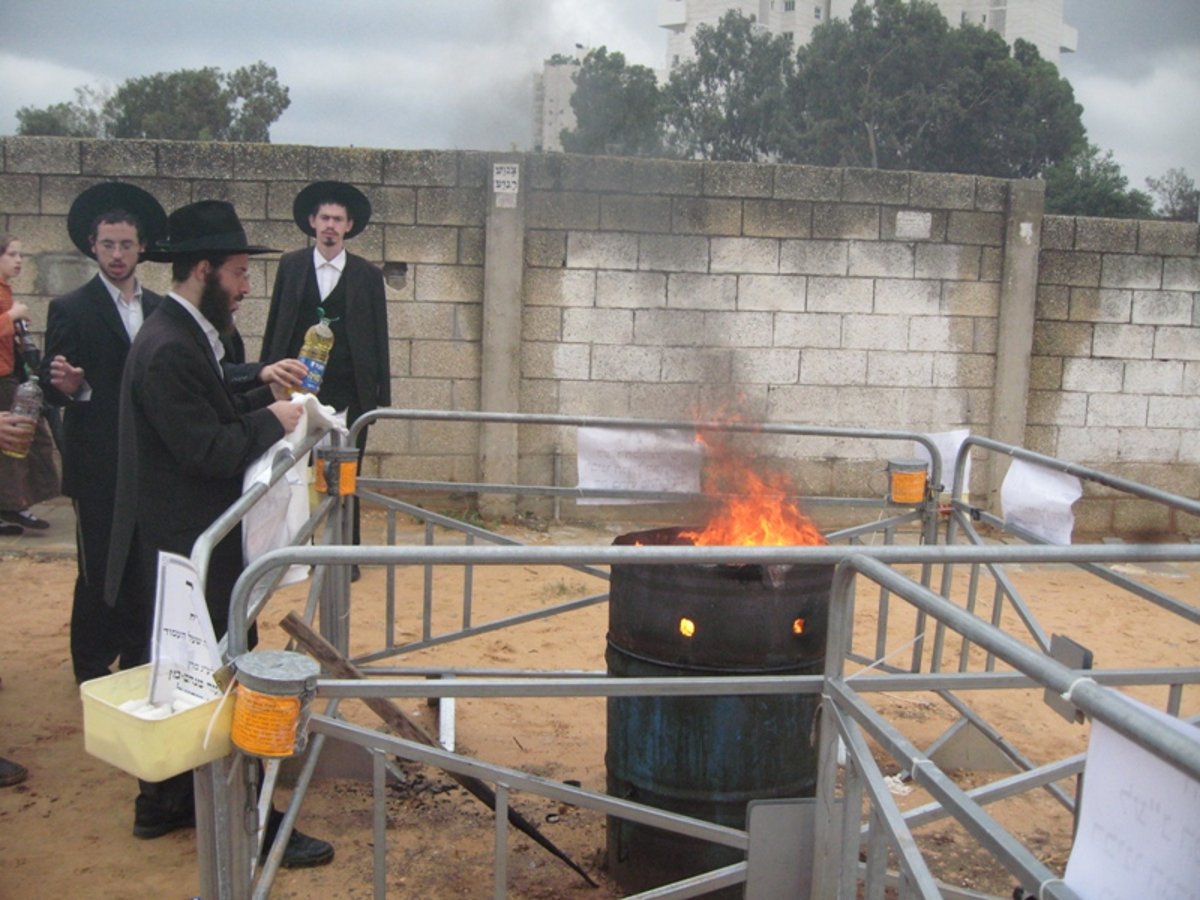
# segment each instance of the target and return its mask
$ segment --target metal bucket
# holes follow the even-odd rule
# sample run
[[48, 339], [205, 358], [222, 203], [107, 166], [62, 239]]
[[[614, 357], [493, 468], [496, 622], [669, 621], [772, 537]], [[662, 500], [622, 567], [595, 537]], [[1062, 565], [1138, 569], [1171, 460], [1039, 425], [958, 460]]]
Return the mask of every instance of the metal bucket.
[[[607, 664], [609, 675], [628, 677], [815, 674], [822, 671], [833, 564], [784, 567], [728, 566], [617, 564], [611, 570]], [[731, 827], [745, 828], [747, 805], [751, 800], [814, 796], [817, 766], [815, 720], [818, 694], [737, 697], [611, 697], [607, 704], [606, 788], [611, 795]], [[622, 889], [636, 893], [744, 859], [740, 851], [610, 816], [607, 831], [608, 869]], [[621, 535], [615, 544], [673, 544], [682, 528]], [[741, 897], [741, 888], [724, 895]]]

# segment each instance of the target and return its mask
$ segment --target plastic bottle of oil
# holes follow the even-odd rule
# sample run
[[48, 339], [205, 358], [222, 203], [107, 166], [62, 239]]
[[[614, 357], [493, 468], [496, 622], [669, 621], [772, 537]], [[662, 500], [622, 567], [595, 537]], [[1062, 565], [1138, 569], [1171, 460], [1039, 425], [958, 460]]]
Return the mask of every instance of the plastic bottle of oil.
[[316, 396], [320, 389], [325, 370], [334, 341], [334, 335], [322, 308], [318, 308], [319, 321], [306, 331], [305, 339], [298, 358], [306, 367], [307, 373], [298, 388], [293, 389], [292, 393], [309, 393]]
[[[15, 416], [32, 419], [36, 424], [41, 415], [43, 400], [43, 393], [40, 387], [36, 376], [31, 376], [28, 380], [18, 385], [14, 397], [10, 412]], [[22, 459], [28, 455], [30, 445], [26, 445], [22, 452], [14, 452], [7, 450], [2, 451], [5, 455], [13, 458]]]

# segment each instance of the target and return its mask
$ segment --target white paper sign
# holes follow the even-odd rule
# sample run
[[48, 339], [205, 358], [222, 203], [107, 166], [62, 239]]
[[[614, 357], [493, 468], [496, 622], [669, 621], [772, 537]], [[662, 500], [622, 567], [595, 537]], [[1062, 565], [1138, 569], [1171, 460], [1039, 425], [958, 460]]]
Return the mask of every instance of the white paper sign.
[[1001, 501], [1006, 524], [1029, 530], [1050, 543], [1067, 545], [1071, 543], [1074, 520], [1071, 506], [1082, 494], [1081, 482], [1075, 476], [1055, 471], [1017, 459], [1012, 462], [1001, 489]]
[[180, 695], [207, 701], [221, 694], [212, 674], [222, 665], [219, 647], [208, 612], [198, 572], [188, 558], [174, 554], [159, 552], [152, 654], [150, 700], [152, 704], [172, 704]]
[[[578, 485], [582, 488], [698, 493], [700, 489], [700, 471], [703, 452], [692, 431], [597, 428], [579, 428], [577, 432]], [[614, 504], [640, 502], [627, 499], [580, 498], [580, 504]]]
[[[934, 443], [941, 460], [941, 477], [943, 490], [947, 492], [952, 491], [955, 461], [962, 445], [970, 435], [969, 429], [960, 429], [947, 432], [929, 434], [925, 435]], [[913, 442], [914, 457], [924, 460], [928, 466], [932, 460], [927, 448], [922, 444]], [[965, 461], [964, 480], [961, 499], [967, 499], [969, 492], [971, 465], [970, 456]]]
[[[1200, 896], [1200, 783], [1103, 724], [1094, 721], [1087, 753], [1079, 823], [1075, 842], [1065, 872], [1065, 883], [1087, 900], [1180, 900]], [[1200, 744], [1199, 729], [1127, 698], [1195, 743]]]

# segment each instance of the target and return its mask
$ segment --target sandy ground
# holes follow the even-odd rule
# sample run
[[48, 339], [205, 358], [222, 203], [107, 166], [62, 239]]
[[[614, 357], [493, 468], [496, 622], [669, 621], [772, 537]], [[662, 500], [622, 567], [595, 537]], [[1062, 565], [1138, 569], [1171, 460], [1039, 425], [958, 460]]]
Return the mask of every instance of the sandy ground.
[[[149, 842], [131, 837], [134, 779], [84, 753], [79, 692], [71, 677], [66, 630], [75, 565], [69, 559], [0, 558], [0, 614], [7, 625], [0, 637], [0, 753], [29, 767], [29, 781], [0, 791], [0, 897], [190, 898], [199, 890], [193, 831], [183, 831]], [[388, 896], [432, 898], [487, 898], [492, 894], [492, 814], [440, 772], [407, 765], [408, 782], [391, 787], [388, 802]], [[1180, 624], [1147, 602], [1132, 600], [1096, 578], [1060, 567], [1011, 573], [1048, 632], [1064, 632], [1094, 650], [1098, 667], [1194, 665], [1200, 657], [1200, 628]], [[603, 700], [492, 700], [460, 700], [457, 719], [458, 751], [555, 780], [578, 780], [586, 789], [605, 789]], [[338, 856], [328, 868], [281, 873], [271, 896], [297, 898], [373, 896], [370, 784], [344, 777], [316, 782], [301, 813], [301, 829], [335, 842]], [[596, 890], [520, 834], [509, 837], [510, 898], [597, 898], [621, 896], [604, 869], [604, 817], [516, 793], [511, 803], [601, 884]], [[412, 655], [397, 664], [602, 671], [607, 611], [602, 605]], [[1029, 758], [1039, 763], [1086, 749], [1088, 727], [1069, 724], [1041, 704], [1041, 690], [971, 696], [971, 702]], [[600, 580], [562, 569], [476, 568], [474, 618], [478, 622], [603, 590]], [[923, 828], [919, 836], [942, 876], [961, 885], [1008, 896], [1013, 882], [955, 826], [944, 822]], [[992, 813], [1055, 868], [1066, 864], [1072, 817], [1043, 792], [995, 804]], [[919, 746], [926, 746], [955, 720], [950, 710], [931, 696], [872, 694], [872, 703]], [[385, 572], [369, 569], [353, 588], [351, 639], [355, 653], [384, 646]], [[1161, 564], [1134, 571], [1142, 580], [1193, 604], [1200, 604], [1200, 580], [1185, 566]], [[396, 641], [419, 636], [420, 571], [400, 571]], [[453, 628], [460, 617], [462, 572], [438, 570], [434, 632]], [[290, 609], [303, 608], [304, 585], [282, 591], [263, 617], [261, 647], [283, 647], [286, 637], [276, 623]], [[553, 534], [515, 528], [510, 534], [526, 542], [608, 543], [621, 528], [557, 528]], [[859, 648], [869, 654], [874, 645], [874, 593], [859, 590]], [[912, 618], [893, 600], [889, 619], [895, 648], [912, 636]], [[425, 703], [409, 700], [400, 707], [430, 730], [437, 729], [433, 712]], [[372, 728], [379, 723], [361, 704], [346, 702], [346, 717]], [[1166, 689], [1146, 688], [1131, 692], [1161, 707]], [[1185, 713], [1200, 713], [1200, 696], [1193, 688], [1184, 694]], [[899, 801], [908, 808], [929, 799], [916, 789]], [[960, 784], [978, 784], [993, 776], [961, 772]]]

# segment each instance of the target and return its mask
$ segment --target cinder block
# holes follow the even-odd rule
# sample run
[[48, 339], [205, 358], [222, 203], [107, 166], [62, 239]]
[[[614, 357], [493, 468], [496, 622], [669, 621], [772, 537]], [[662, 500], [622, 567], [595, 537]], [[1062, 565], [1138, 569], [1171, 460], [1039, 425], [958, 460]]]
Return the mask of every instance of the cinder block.
[[600, 197], [600, 230], [610, 231], [643, 232], [656, 233], [669, 232], [671, 228], [671, 198], [664, 196], [620, 194]]
[[1046, 425], [1083, 427], [1086, 423], [1087, 395], [1080, 393], [1068, 393], [1056, 391], [1030, 391], [1027, 407], [1027, 421], [1029, 425]]
[[849, 244], [845, 241], [813, 240], [783, 240], [780, 249], [780, 273], [787, 273], [840, 276], [848, 274]]
[[[915, 315], [908, 318], [907, 347], [916, 350], [927, 350], [957, 356], [972, 354], [974, 330], [972, 320], [964, 317], [948, 317], [937, 315]], [[973, 353], [991, 361], [991, 356]]]
[[310, 148], [305, 146], [273, 144], [235, 143], [231, 145], [233, 154], [233, 177], [246, 180], [255, 179], [288, 179], [305, 182], [309, 181], [309, 170]]
[[1191, 325], [1193, 317], [1193, 298], [1191, 293], [1176, 291], [1144, 291], [1138, 290], [1132, 292], [1132, 319], [1133, 323], [1165, 325]]
[[409, 303], [400, 305], [389, 315], [390, 327], [398, 334], [412, 339], [443, 340], [454, 335], [454, 307], [448, 304], [426, 303]]
[[981, 247], [981, 263], [979, 281], [1001, 281], [1003, 277], [1003, 249], [999, 247]]
[[641, 235], [639, 239], [639, 256], [638, 267], [642, 270], [658, 270], [668, 272], [682, 272], [703, 273], [708, 271], [709, 261], [709, 239], [701, 236], [675, 235]]
[[[67, 234], [65, 216], [50, 216], [44, 215], [9, 215], [7, 231], [21, 240], [26, 253], [35, 259], [45, 253], [77, 253]], [[21, 282], [28, 284], [30, 279], [37, 276], [36, 266], [31, 269], [28, 258], [22, 270]], [[20, 281], [14, 293], [20, 294]]]
[[876, 240], [880, 234], [880, 214], [878, 206], [845, 204], [815, 203], [813, 210], [813, 238], [830, 238]]
[[791, 385], [796, 384], [799, 376], [799, 352], [793, 349], [743, 349], [733, 351], [733, 379], [736, 384], [758, 384]]
[[840, 200], [843, 170], [838, 168], [826, 168], [810, 166], [779, 165], [775, 167], [775, 197], [781, 199], [812, 200], [823, 200], [834, 201]]
[[638, 266], [638, 237], [633, 234], [613, 232], [573, 231], [568, 234], [567, 245], [567, 267], [575, 269], [615, 269], [636, 270]]
[[884, 350], [870, 350], [867, 359], [867, 383], [871, 385], [888, 386], [910, 386], [919, 387], [932, 386], [934, 354], [930, 353], [909, 351], [895, 352]]
[[982, 211], [1003, 212], [1006, 206], [1009, 192], [1009, 182], [1004, 179], [976, 176], [976, 188], [975, 209]]
[[[800, 369], [799, 380], [801, 385], [864, 385], [867, 379], [867, 352], [863, 350], [852, 350], [812, 348], [807, 348], [800, 351]], [[842, 400], [836, 400], [833, 406], [824, 410], [826, 415], [832, 413], [836, 415], [844, 412]]]
[[1000, 213], [969, 211], [951, 211], [947, 228], [947, 241], [951, 243], [1001, 246], [1004, 242], [1004, 216]]
[[1041, 238], [1041, 250], [1058, 250], [1067, 251], [1075, 249], [1075, 233], [1076, 217], [1053, 215], [1045, 215], [1042, 221]]
[[[1035, 315], [1038, 320], [1065, 320], [1069, 318], [1072, 289], [1064, 285], [1039, 285], [1037, 289]], [[1078, 289], [1082, 290], [1095, 290], [1093, 289]]]
[[[778, 313], [774, 318], [774, 345], [778, 347], [809, 348], [840, 348], [842, 316], [835, 314], [807, 313], [803, 314]], [[1200, 373], [1196, 378], [1200, 382]]]
[[597, 275], [596, 290], [596, 306], [601, 307], [618, 307], [640, 309], [665, 306], [667, 277], [664, 273], [648, 272], [623, 272], [599, 271]]
[[1141, 359], [1149, 359], [1154, 355], [1155, 341], [1155, 328], [1147, 326], [1099, 323], [1095, 326], [1093, 334], [1092, 356], [1096, 358]]
[[166, 177], [226, 180], [233, 177], [234, 145], [230, 143], [201, 141], [156, 141], [159, 174]]
[[873, 310], [873, 283], [872, 279], [811, 277], [808, 284], [807, 309], [814, 312], [866, 313]]
[[562, 314], [559, 308], [547, 306], [532, 306], [527, 303], [523, 307], [521, 323], [521, 336], [523, 341], [560, 341], [562, 336]]
[[[152, 177], [158, 174], [157, 148], [160, 142], [138, 140], [81, 141], [81, 173], [87, 175], [97, 175], [124, 180], [136, 176]], [[211, 172], [205, 177], [214, 177]], [[219, 171], [216, 175], [224, 174]]]
[[914, 270], [914, 250], [912, 244], [850, 241], [848, 255], [849, 275], [859, 277], [878, 276], [886, 278], [912, 278]]
[[915, 245], [914, 276], [919, 279], [940, 279], [973, 281], [980, 279], [980, 247], [948, 244], [922, 244]]
[[1030, 389], [1054, 391], [1061, 389], [1062, 385], [1062, 375], [1065, 361], [1060, 357], [1034, 356], [1031, 361], [1030, 372]]
[[892, 170], [847, 168], [843, 173], [842, 199], [851, 203], [870, 203], [900, 205], [910, 205], [910, 173]]
[[527, 195], [526, 224], [528, 228], [593, 230], [599, 227], [599, 197], [594, 193], [531, 191]]
[[1049, 356], [1072, 357], [1089, 354], [1091, 348], [1094, 325], [1087, 323], [1049, 322], [1037, 322], [1034, 329], [1033, 352], [1034, 356]]
[[1136, 253], [1138, 240], [1138, 224], [1137, 220], [1123, 219], [1091, 218], [1082, 217], [1076, 220], [1076, 229], [1075, 250], [1124, 253]]
[[0, 178], [0, 208], [7, 214], [35, 214], [40, 211], [39, 180], [37, 175], [2, 174]]
[[481, 302], [483, 297], [483, 269], [479, 267], [428, 265], [423, 264], [416, 267], [415, 282], [415, 297], [419, 302]]
[[701, 193], [703, 162], [564, 154], [527, 155], [531, 165], [531, 185], [539, 189], [599, 191], [610, 193], [681, 194], [697, 195]]
[[644, 382], [659, 382], [661, 373], [662, 348], [643, 345], [633, 346], [629, 345], [621, 346], [597, 343], [593, 345], [591, 378], [598, 381], [617, 381], [633, 383]]
[[738, 279], [737, 307], [739, 311], [751, 310], [784, 311], [801, 311], [805, 308], [806, 280], [804, 276], [786, 275], [779, 276], [761, 275], [745, 275]]
[[28, 173], [40, 175], [62, 174], [77, 175], [81, 174], [82, 153], [80, 140], [71, 138], [43, 137], [18, 137], [3, 138], [3, 155], [6, 173], [19, 174]]
[[412, 375], [416, 377], [459, 378], [478, 375], [480, 362], [480, 348], [478, 344], [464, 341], [438, 340], [420, 341], [415, 339], [412, 343]]
[[1170, 530], [1170, 509], [1161, 504], [1138, 500], [1134, 498], [1120, 498], [1113, 505], [1113, 529], [1118, 534], [1132, 535], [1145, 534], [1161, 534]]
[[938, 209], [975, 209], [976, 178], [970, 175], [913, 172], [911, 176], [910, 195], [910, 202], [912, 206]]
[[1154, 349], [1153, 354], [1155, 359], [1171, 359], [1188, 361], [1200, 359], [1200, 329], [1194, 327], [1184, 328], [1169, 326], [1162, 326], [1155, 329]]
[[387, 259], [412, 263], [430, 263], [453, 264], [458, 261], [458, 234], [455, 228], [399, 225], [384, 225], [383, 229], [385, 254]]
[[940, 388], [979, 388], [992, 389], [995, 379], [995, 358], [989, 355], [950, 352], [948, 353], [936, 353], [934, 358], [933, 385]]
[[591, 360], [591, 345], [579, 343], [557, 343], [523, 342], [521, 348], [521, 377], [543, 379], [567, 379], [584, 380], [590, 376]]
[[666, 347], [706, 347], [705, 313], [697, 310], [640, 309], [634, 311], [634, 343], [656, 345]]
[[750, 312], [714, 312], [705, 312], [705, 342], [711, 346], [752, 347], [771, 347], [773, 336], [773, 317], [770, 313]]
[[1125, 362], [1118, 359], [1095, 359], [1076, 357], [1062, 360], [1061, 385], [1064, 391], [1074, 391], [1086, 393], [1120, 393], [1123, 387]]
[[[1184, 363], [1179, 361], [1146, 361], [1135, 360], [1124, 363], [1124, 379], [1123, 388], [1126, 393], [1161, 395], [1176, 395], [1184, 392]], [[1153, 401], [1151, 408], [1153, 414]]]
[[591, 308], [594, 304], [596, 291], [596, 272], [587, 270], [545, 269], [526, 269], [523, 287], [526, 306], [585, 307]]
[[847, 315], [843, 317], [842, 330], [842, 347], [846, 349], [864, 349], [904, 351], [908, 349], [908, 317], [901, 315], [883, 315], [878, 313], [868, 315]]
[[[382, 180], [386, 184], [413, 186], [438, 186], [451, 187], [459, 184], [458, 172], [459, 166], [458, 154], [451, 151], [417, 150], [387, 150], [382, 153]], [[478, 157], [475, 162], [482, 163]]]
[[567, 342], [607, 344], [627, 344], [632, 341], [634, 315], [632, 310], [616, 309], [600, 309], [568, 308], [563, 313], [563, 340]]
[[806, 238], [811, 235], [812, 204], [804, 201], [747, 199], [743, 204], [743, 233], [750, 237]]
[[880, 213], [880, 240], [890, 241], [945, 242], [949, 214], [943, 210], [917, 210], [906, 208], [882, 207]]
[[695, 197], [675, 197], [673, 201], [672, 222], [672, 229], [675, 233], [688, 234], [726, 235], [733, 236], [741, 234], [742, 227], [741, 202], [736, 200]]
[[713, 237], [710, 242], [710, 271], [714, 273], [766, 273], [773, 274], [779, 271], [780, 241], [768, 238], [739, 238]]
[[1152, 428], [1184, 429], [1200, 421], [1200, 397], [1190, 396], [1152, 396], [1145, 398], [1148, 402], [1147, 425]]
[[1200, 236], [1200, 224], [1189, 222], [1142, 221], [1137, 223], [1138, 227], [1137, 253], [1142, 254], [1154, 254], [1166, 256], [1180, 256], [1195, 257], [1198, 251], [1198, 236]]
[[556, 268], [566, 266], [566, 232], [561, 230], [527, 230], [525, 244], [525, 258], [527, 265], [532, 266]]
[[699, 399], [699, 386], [695, 384], [671, 383], [659, 383], [643, 384], [635, 383], [630, 386], [630, 396], [632, 408], [636, 410], [639, 417], [677, 420], [693, 417], [701, 407]]
[[385, 151], [355, 147], [312, 147], [309, 156], [309, 177], [313, 180], [341, 180], [361, 186], [379, 184], [383, 178]]
[[464, 265], [483, 266], [486, 262], [484, 228], [475, 228], [463, 227], [458, 229], [458, 262]]
[[1099, 286], [1101, 275], [1101, 255], [1096, 253], [1070, 252], [1043, 250], [1040, 254], [1038, 280], [1040, 284], [1064, 284], [1078, 286]]
[[771, 197], [773, 192], [774, 176], [774, 167], [755, 163], [716, 161], [703, 163], [703, 194], [709, 196], [734, 197]]
[[1131, 319], [1133, 292], [1126, 290], [1103, 288], [1070, 288], [1070, 319], [1080, 321], [1119, 323], [1129, 323]]
[[998, 315], [1000, 299], [1000, 285], [993, 282], [943, 282], [942, 309], [948, 315], [994, 317]]
[[1162, 287], [1163, 260], [1159, 257], [1148, 257], [1129, 255], [1107, 254], [1103, 258], [1100, 284], [1104, 287], [1156, 289]]
[[730, 382], [732, 369], [732, 350], [723, 348], [663, 348], [662, 369], [662, 382], [693, 382], [703, 384], [726, 384]]
[[484, 225], [485, 193], [479, 189], [469, 189], [426, 187], [416, 190], [416, 221], [422, 225], [480, 226]]
[[708, 275], [684, 273], [668, 273], [668, 306], [673, 308], [717, 310], [732, 310], [736, 308], [737, 298], [737, 276], [727, 275]]
[[1141, 428], [1147, 424], [1148, 398], [1144, 396], [1113, 394], [1101, 394], [1093, 393], [1088, 396], [1087, 427]]
[[[429, 378], [406, 378], [392, 378], [392, 392], [394, 400], [400, 401], [395, 404], [402, 408], [442, 410], [452, 408], [452, 385], [449, 380]], [[379, 428], [379, 431], [396, 427], [399, 423], [393, 422]], [[410, 448], [406, 445], [393, 452], [405, 452]], [[374, 444], [376, 429], [372, 429], [372, 444]]]
[[1163, 289], [1200, 292], [1200, 259], [1172, 258], [1166, 258], [1164, 262]]
[[[272, 219], [267, 202], [268, 194], [266, 182], [260, 181], [201, 180], [193, 183], [193, 195], [198, 198], [224, 200], [233, 204], [242, 219]], [[299, 231], [293, 227], [289, 245], [303, 240]], [[291, 221], [290, 214], [287, 220]]]

